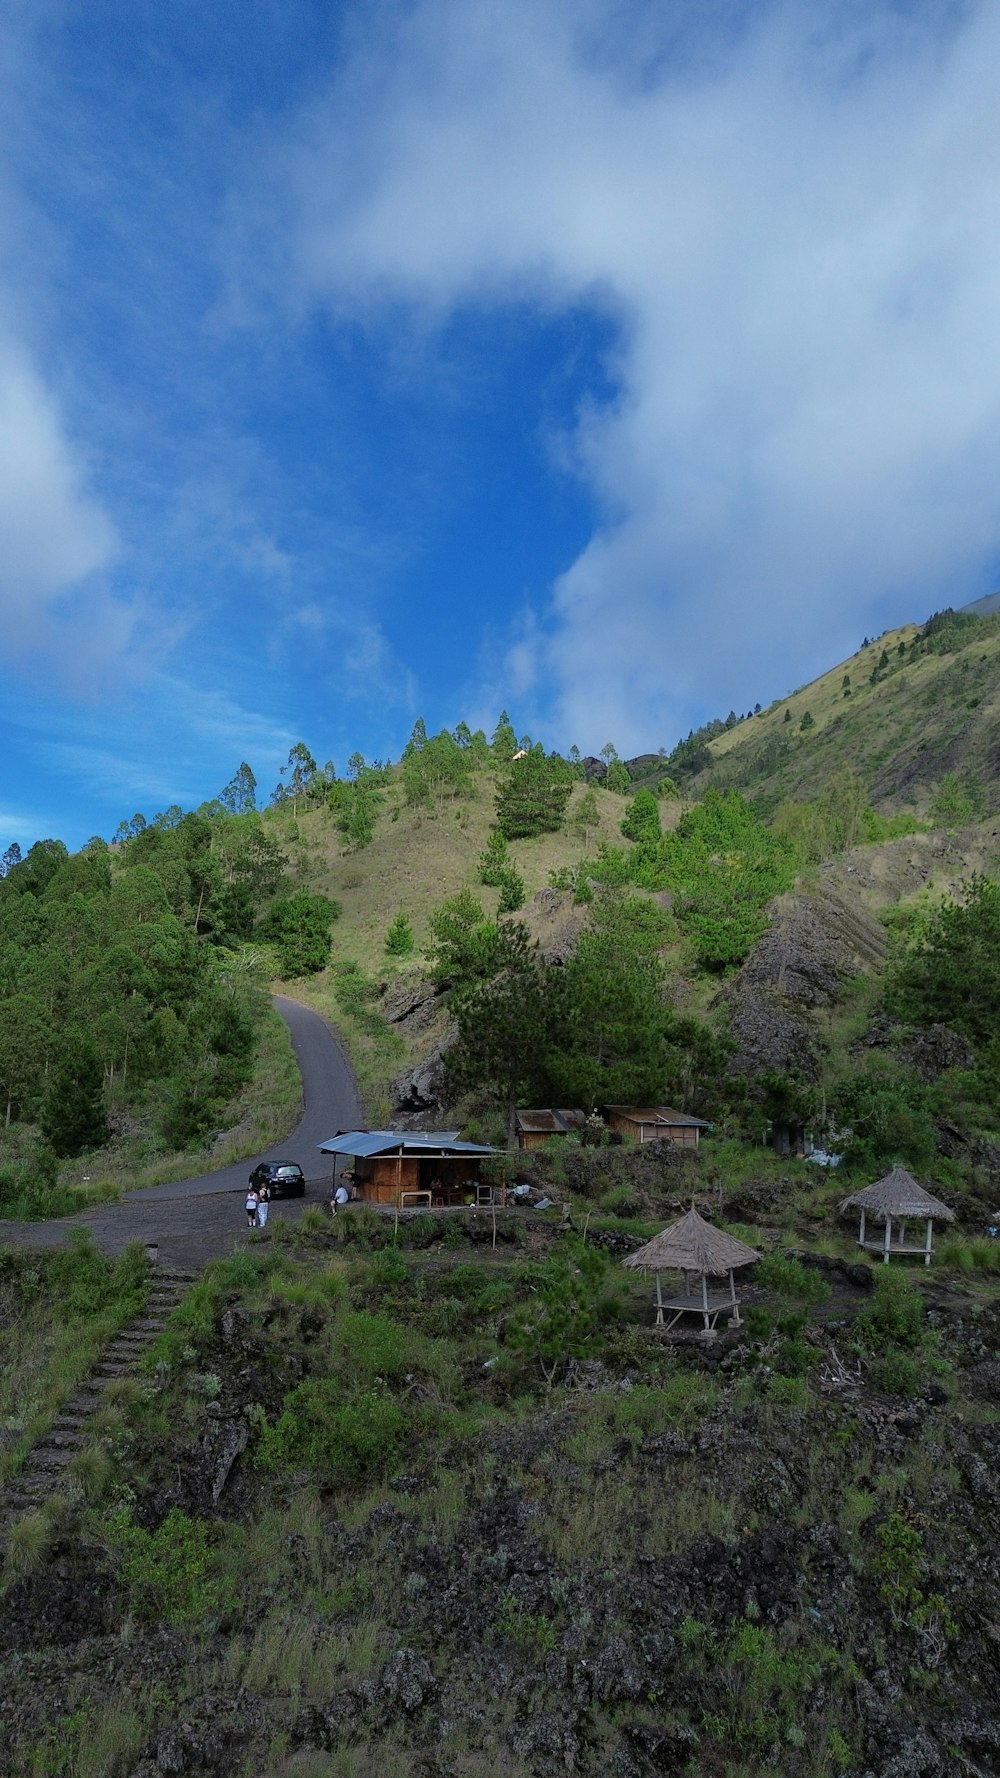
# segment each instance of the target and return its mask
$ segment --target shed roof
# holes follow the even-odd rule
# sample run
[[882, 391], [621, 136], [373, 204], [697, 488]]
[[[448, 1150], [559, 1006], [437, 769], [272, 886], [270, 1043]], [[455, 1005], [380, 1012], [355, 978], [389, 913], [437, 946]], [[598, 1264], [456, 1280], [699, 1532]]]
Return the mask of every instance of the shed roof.
[[759, 1260], [760, 1252], [707, 1223], [693, 1207], [689, 1212], [623, 1261], [626, 1267], [646, 1271], [685, 1270], [718, 1275]]
[[456, 1131], [438, 1132], [380, 1130], [382, 1131], [356, 1131], [339, 1134], [318, 1145], [322, 1152], [366, 1158], [388, 1153], [400, 1152], [404, 1155], [457, 1156], [485, 1156], [495, 1152], [491, 1146], [460, 1140]]
[[665, 1106], [635, 1107], [620, 1105], [607, 1105], [607, 1111], [637, 1122], [646, 1123], [659, 1123], [667, 1127], [679, 1127], [684, 1126], [705, 1129], [712, 1128], [708, 1122]]
[[564, 1134], [571, 1130], [580, 1130], [586, 1124], [586, 1113], [580, 1110], [543, 1108], [539, 1109], [519, 1109], [516, 1113], [516, 1126], [524, 1132], [557, 1134]]
[[862, 1209], [877, 1220], [911, 1217], [934, 1220], [955, 1221], [954, 1212], [939, 1200], [933, 1197], [898, 1163], [889, 1173], [876, 1183], [844, 1199], [839, 1206], [842, 1212], [852, 1208]]

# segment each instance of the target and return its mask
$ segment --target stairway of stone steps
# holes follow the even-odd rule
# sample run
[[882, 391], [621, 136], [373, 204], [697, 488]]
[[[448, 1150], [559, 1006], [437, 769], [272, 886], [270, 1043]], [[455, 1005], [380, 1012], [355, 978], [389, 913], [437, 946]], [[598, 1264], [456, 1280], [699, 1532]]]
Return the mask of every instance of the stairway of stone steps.
[[195, 1278], [195, 1273], [159, 1266], [153, 1270], [148, 1299], [143, 1311], [113, 1337], [101, 1353], [88, 1377], [80, 1383], [59, 1410], [48, 1430], [28, 1454], [22, 1469], [6, 1486], [0, 1506], [0, 1518], [14, 1518], [43, 1504], [46, 1498], [58, 1489], [63, 1472], [87, 1443], [87, 1423], [103, 1402], [104, 1392], [111, 1383], [134, 1372], [140, 1360], [166, 1324], [167, 1318]]

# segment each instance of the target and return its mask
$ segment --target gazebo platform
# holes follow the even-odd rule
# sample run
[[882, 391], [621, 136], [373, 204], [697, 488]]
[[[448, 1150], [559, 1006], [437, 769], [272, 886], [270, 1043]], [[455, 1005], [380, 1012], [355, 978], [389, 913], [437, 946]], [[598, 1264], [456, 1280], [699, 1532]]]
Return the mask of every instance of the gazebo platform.
[[[926, 1260], [928, 1252], [926, 1242], [899, 1241], [893, 1238], [889, 1252], [892, 1256], [901, 1255], [918, 1256]], [[858, 1246], [869, 1252], [885, 1257], [886, 1251], [884, 1239], [867, 1239], [859, 1241]]]
[[[656, 1325], [669, 1332], [675, 1327], [683, 1315], [692, 1314], [703, 1318], [705, 1325], [699, 1330], [687, 1330], [701, 1337], [715, 1333], [719, 1316], [726, 1313], [738, 1323], [740, 1319], [738, 1304], [729, 1291], [721, 1292], [709, 1292], [704, 1299], [702, 1293], [680, 1294], [665, 1299], [657, 1303]], [[672, 1315], [669, 1321], [664, 1319], [666, 1314]]]

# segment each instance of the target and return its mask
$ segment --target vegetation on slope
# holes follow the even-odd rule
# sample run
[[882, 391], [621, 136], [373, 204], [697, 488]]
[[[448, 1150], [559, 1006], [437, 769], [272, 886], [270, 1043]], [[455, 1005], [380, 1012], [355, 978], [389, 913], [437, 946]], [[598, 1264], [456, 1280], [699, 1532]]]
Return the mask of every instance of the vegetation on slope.
[[445, 1778], [603, 1773], [829, 1778], [867, 1770], [988, 1770], [997, 1737], [990, 1634], [1000, 1603], [995, 1547], [995, 1369], [977, 1357], [998, 1326], [995, 1282], [941, 1305], [947, 1273], [935, 1279], [933, 1318], [918, 1287], [894, 1271], [868, 1290], [772, 1251], [761, 1267], [745, 1329], [714, 1352], [665, 1348], [649, 1337], [650, 1291], [589, 1241], [511, 1226], [492, 1250], [487, 1226], [455, 1217], [445, 1240], [419, 1216], [398, 1231], [359, 1212], [211, 1268], [172, 1318], [141, 1379], [119, 1386], [95, 1427], [86, 1484], [71, 1476], [48, 1511], [8, 1534], [0, 1644], [7, 1656], [0, 1757], [9, 1769], [83, 1778], [174, 1769], [280, 1778], [334, 1772], [365, 1778], [427, 1767]]

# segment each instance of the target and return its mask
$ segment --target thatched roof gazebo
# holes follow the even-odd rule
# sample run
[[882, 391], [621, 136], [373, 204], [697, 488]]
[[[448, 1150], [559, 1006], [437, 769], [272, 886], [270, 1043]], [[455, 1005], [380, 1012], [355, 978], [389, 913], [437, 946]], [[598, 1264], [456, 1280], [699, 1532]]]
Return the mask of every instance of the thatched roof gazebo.
[[[631, 1269], [656, 1273], [656, 1324], [670, 1331], [684, 1314], [699, 1314], [703, 1319], [704, 1336], [714, 1335], [719, 1315], [728, 1310], [737, 1325], [740, 1320], [734, 1277], [735, 1270], [759, 1260], [761, 1256], [757, 1251], [707, 1223], [693, 1207], [690, 1211], [624, 1260], [624, 1265]], [[663, 1299], [660, 1273], [678, 1270], [684, 1274], [684, 1289], [680, 1294]], [[724, 1279], [728, 1273], [728, 1290], [709, 1292], [708, 1277]], [[670, 1321], [664, 1322], [664, 1311], [672, 1313]], [[700, 1277], [700, 1289], [694, 1289], [694, 1279]]]
[[[930, 1266], [934, 1220], [954, 1222], [954, 1212], [939, 1200], [933, 1197], [898, 1163], [886, 1176], [874, 1184], [844, 1199], [840, 1206], [841, 1214], [853, 1209], [860, 1209], [859, 1245], [868, 1251], [881, 1253], [886, 1264], [892, 1254], [923, 1255], [925, 1265]], [[866, 1240], [866, 1216], [885, 1224], [882, 1239]], [[924, 1241], [907, 1240], [907, 1222], [927, 1222]]]

